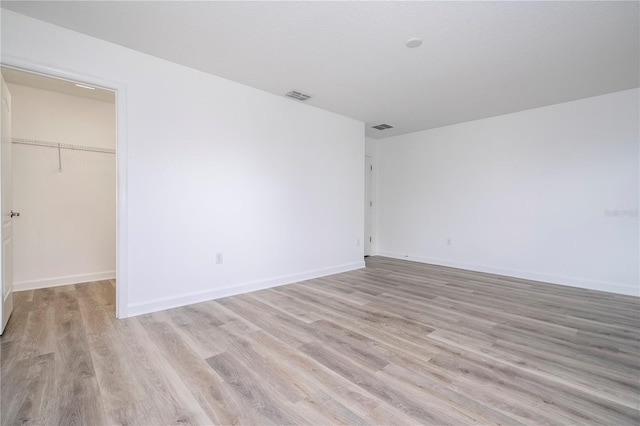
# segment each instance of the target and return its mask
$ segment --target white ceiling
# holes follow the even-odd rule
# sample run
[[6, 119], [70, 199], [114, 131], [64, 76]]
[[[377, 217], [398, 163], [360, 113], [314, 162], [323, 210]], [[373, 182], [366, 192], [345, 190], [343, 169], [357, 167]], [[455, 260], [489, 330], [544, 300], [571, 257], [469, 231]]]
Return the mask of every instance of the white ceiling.
[[74, 96], [96, 100], [109, 103], [115, 103], [115, 92], [105, 89], [94, 87], [93, 90], [76, 86], [76, 82], [44, 76], [39, 74], [26, 72], [14, 69], [2, 67], [2, 74], [6, 82], [19, 85], [61, 93]]
[[[4, 8], [276, 94], [295, 89], [314, 95], [309, 104], [366, 122], [368, 136], [383, 137], [427, 129], [638, 87], [640, 83], [640, 11], [638, 2], [254, 2], [21, 2], [1, 1]], [[413, 37], [423, 38], [423, 45], [415, 50], [405, 47], [406, 40]], [[390, 123], [397, 128], [380, 132], [369, 127], [381, 123]]]

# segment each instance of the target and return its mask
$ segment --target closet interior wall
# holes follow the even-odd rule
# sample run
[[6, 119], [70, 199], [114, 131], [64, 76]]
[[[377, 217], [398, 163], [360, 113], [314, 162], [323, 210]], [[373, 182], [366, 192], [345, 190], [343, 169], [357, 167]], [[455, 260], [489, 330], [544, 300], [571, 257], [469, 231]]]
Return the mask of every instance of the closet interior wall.
[[21, 290], [115, 278], [116, 170], [115, 145], [116, 141], [115, 104], [14, 84], [8, 84], [12, 95], [13, 161], [13, 207], [22, 214], [14, 222], [14, 290]]

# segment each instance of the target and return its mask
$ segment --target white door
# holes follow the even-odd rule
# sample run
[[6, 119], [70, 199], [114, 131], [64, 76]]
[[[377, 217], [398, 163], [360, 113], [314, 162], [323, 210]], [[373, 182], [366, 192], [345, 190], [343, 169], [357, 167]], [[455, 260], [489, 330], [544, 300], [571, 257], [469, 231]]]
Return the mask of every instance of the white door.
[[0, 329], [0, 335], [4, 331], [13, 307], [12, 290], [13, 292], [13, 272], [12, 265], [13, 261], [12, 228], [11, 222], [13, 214], [12, 209], [12, 181], [11, 134], [11, 96], [3, 77], [1, 83], [2, 102], [1, 109], [1, 139], [0, 160], [1, 169], [0, 184], [2, 193], [0, 202], [2, 215], [1, 226], [1, 254], [2, 260], [0, 266], [1, 275], [2, 299], [0, 306], [0, 316], [2, 321]]
[[364, 224], [365, 222], [364, 239], [364, 255], [367, 256], [371, 255], [372, 234], [371, 230], [372, 202], [371, 192], [372, 184], [371, 186], [372, 176], [372, 161], [371, 157], [367, 156], [365, 158], [365, 217]]

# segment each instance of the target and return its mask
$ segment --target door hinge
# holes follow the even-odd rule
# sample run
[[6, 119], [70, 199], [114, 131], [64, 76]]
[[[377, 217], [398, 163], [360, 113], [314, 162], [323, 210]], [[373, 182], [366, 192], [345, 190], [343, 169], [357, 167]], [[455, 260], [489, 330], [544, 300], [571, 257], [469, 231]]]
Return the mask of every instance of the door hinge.
[[372, 201], [370, 201], [370, 208], [372, 205]]
[[371, 172], [373, 170], [373, 166], [371, 164], [370, 168]]
[[372, 237], [370, 235], [370, 242], [372, 242]]

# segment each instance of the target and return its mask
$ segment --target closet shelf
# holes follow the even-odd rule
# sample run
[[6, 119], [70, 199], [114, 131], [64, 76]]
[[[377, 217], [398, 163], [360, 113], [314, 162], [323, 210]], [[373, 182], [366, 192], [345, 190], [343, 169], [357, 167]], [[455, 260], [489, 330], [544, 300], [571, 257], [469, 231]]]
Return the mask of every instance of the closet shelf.
[[102, 153], [115, 154], [115, 149], [96, 147], [78, 145], [61, 143], [28, 139], [20, 138], [12, 138], [12, 144], [29, 145], [47, 147], [59, 149], [64, 149], [82, 151], [97, 152]]

